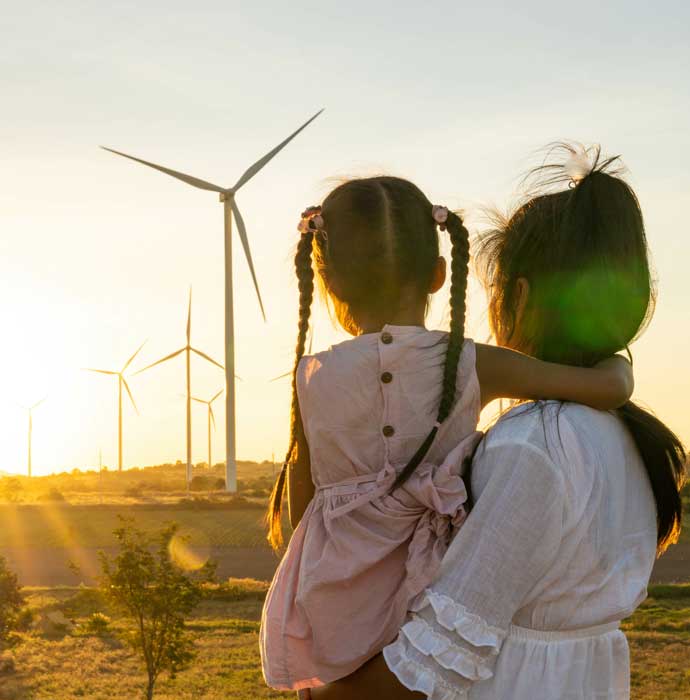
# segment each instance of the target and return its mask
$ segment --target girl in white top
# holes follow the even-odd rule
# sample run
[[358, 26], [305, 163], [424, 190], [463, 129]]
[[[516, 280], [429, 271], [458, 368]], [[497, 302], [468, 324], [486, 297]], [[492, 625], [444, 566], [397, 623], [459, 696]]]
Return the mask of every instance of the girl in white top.
[[[299, 331], [293, 393], [292, 437], [286, 463], [291, 519], [297, 527], [269, 591], [264, 610], [260, 637], [264, 676], [271, 686], [283, 689], [309, 689], [348, 675], [394, 639], [410, 604], [432, 582], [451, 537], [466, 515], [463, 467], [480, 439], [476, 429], [481, 404], [496, 396], [566, 397], [610, 408], [628, 398], [630, 371], [625, 360], [614, 360], [608, 369], [572, 368], [541, 362], [511, 351], [475, 345], [463, 337], [469, 244], [467, 231], [459, 217], [443, 207], [434, 207], [418, 188], [403, 179], [381, 177], [347, 182], [328, 195], [322, 207], [304, 212], [295, 261], [300, 291]], [[303, 355], [313, 293], [314, 267], [335, 308], [337, 319], [355, 338], [310, 357]], [[428, 294], [439, 290], [445, 278], [445, 261], [439, 257], [437, 226], [448, 231], [452, 245], [450, 333], [426, 330], [423, 325]], [[286, 480], [286, 465], [272, 497], [272, 542], [280, 543], [280, 505]]]
[[[604, 413], [567, 402], [522, 405], [502, 418], [480, 446], [473, 461], [472, 491], [477, 503], [447, 551], [438, 578], [412, 603], [410, 615], [393, 644], [347, 679], [312, 692], [314, 700], [427, 698], [438, 700], [623, 700], [629, 699], [629, 663], [627, 642], [618, 625], [643, 601], [656, 555], [678, 538], [682, 509], [679, 495], [686, 454], [678, 438], [653, 416], [629, 402], [615, 413]], [[491, 295], [490, 317], [498, 342], [542, 358], [586, 366], [627, 346], [648, 320], [653, 300], [642, 215], [633, 192], [612, 169], [616, 159], [600, 162], [598, 153], [572, 151], [567, 169], [557, 162], [538, 171], [543, 189], [485, 239], [481, 251]]]

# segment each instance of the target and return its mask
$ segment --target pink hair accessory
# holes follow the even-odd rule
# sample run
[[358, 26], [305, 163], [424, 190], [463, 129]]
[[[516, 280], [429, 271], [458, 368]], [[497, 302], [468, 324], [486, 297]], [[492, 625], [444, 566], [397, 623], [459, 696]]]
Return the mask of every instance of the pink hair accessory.
[[301, 219], [297, 227], [299, 232], [303, 234], [320, 230], [323, 230], [324, 224], [320, 206], [311, 206], [301, 213]]
[[432, 216], [434, 220], [441, 230], [444, 231], [446, 230], [446, 225], [449, 215], [449, 211], [447, 207], [440, 205], [432, 205]]

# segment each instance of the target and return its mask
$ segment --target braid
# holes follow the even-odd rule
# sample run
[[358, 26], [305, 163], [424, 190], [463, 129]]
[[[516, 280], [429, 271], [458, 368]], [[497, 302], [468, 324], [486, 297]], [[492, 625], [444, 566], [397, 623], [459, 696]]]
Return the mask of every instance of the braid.
[[298, 279], [299, 299], [298, 337], [295, 352], [295, 362], [292, 375], [292, 396], [289, 445], [285, 459], [270, 498], [267, 516], [268, 531], [268, 539], [275, 550], [279, 549], [283, 544], [281, 515], [283, 498], [285, 490], [289, 465], [294, 460], [297, 447], [297, 432], [299, 417], [299, 411], [297, 391], [297, 371], [299, 363], [304, 354], [314, 290], [314, 274], [312, 266], [312, 244], [314, 236], [313, 230], [309, 230], [301, 234], [294, 260], [296, 274]]
[[469, 258], [469, 234], [460, 217], [452, 212], [448, 212], [448, 218], [445, 226], [449, 233], [451, 242], [450, 329], [444, 367], [442, 392], [437, 416], [436, 423], [416, 453], [397, 477], [391, 491], [404, 484], [427, 454], [441, 425], [449, 415], [454, 405], [457, 382], [457, 369], [464, 341], [464, 331], [466, 312], [466, 298]]

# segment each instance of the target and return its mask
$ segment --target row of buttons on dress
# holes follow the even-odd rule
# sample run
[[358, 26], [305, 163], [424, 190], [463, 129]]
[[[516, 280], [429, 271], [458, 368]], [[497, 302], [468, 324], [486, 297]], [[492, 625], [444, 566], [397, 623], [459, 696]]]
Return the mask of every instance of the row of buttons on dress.
[[[393, 342], [393, 336], [385, 330], [381, 335], [380, 339], [383, 344], [388, 345]], [[382, 429], [383, 436], [388, 438], [393, 436], [395, 433], [394, 427], [390, 425], [385, 425]], [[383, 384], [387, 384], [391, 382], [394, 376], [389, 372], [387, 371], [382, 373], [380, 378]]]

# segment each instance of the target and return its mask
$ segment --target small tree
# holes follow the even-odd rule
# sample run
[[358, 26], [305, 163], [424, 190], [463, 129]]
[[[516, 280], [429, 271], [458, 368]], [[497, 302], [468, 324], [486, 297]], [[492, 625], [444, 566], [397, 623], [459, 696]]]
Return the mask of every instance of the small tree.
[[23, 488], [21, 481], [15, 477], [7, 477], [0, 479], [0, 498], [1, 498], [10, 503], [18, 503], [22, 500]]
[[208, 563], [194, 575], [187, 574], [172, 561], [169, 552], [170, 544], [179, 529], [175, 524], [168, 525], [155, 535], [148, 534], [136, 528], [131, 520], [123, 520], [122, 526], [113, 531], [119, 545], [119, 553], [112, 559], [100, 552], [102, 570], [101, 587], [108, 600], [127, 617], [132, 625], [125, 637], [137, 654], [142, 657], [148, 676], [145, 698], [151, 700], [157, 679], [163, 671], [168, 671], [172, 677], [193, 659], [192, 642], [185, 629], [185, 618], [197, 606], [202, 594], [201, 582], [212, 579], [213, 565]]
[[11, 634], [17, 627], [20, 612], [25, 603], [17, 577], [8, 567], [5, 559], [0, 556], [0, 648], [9, 640]]

